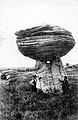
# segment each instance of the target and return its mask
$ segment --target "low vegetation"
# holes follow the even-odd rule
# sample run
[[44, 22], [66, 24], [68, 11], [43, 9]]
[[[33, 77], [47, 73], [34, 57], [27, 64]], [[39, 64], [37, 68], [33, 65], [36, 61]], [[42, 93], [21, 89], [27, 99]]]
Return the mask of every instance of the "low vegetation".
[[25, 78], [21, 80], [21, 78], [14, 82], [15, 83], [9, 84], [1, 85], [0, 89], [1, 93], [1, 106], [2, 104], [1, 111], [1, 120], [78, 120], [78, 88], [77, 79], [72, 79], [73, 82], [70, 82], [70, 89], [68, 94], [63, 95], [59, 93], [50, 94], [46, 94], [42, 92], [37, 93], [33, 92], [32, 93], [31, 87], [29, 83], [30, 79], [31, 80], [28, 76], [28, 78], [25, 79]]

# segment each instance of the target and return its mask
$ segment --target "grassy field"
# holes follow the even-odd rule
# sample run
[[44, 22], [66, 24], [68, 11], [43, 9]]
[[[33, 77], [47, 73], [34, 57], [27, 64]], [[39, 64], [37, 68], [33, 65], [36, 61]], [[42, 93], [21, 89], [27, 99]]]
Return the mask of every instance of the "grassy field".
[[69, 80], [70, 88], [69, 93], [64, 95], [58, 93], [56, 94], [46, 94], [42, 92], [38, 93], [33, 92], [31, 91], [31, 87], [29, 83], [30, 79], [31, 81], [32, 76], [35, 72], [35, 69], [23, 69], [25, 70], [17, 69], [13, 69], [13, 71], [8, 73], [11, 75], [11, 76], [13, 80], [16, 79], [15, 81], [9, 84], [4, 81], [4, 83], [1, 79], [0, 90], [0, 111], [1, 109], [0, 116], [0, 120], [78, 120], [78, 73], [77, 69], [71, 70], [66, 69], [67, 71], [68, 76]]

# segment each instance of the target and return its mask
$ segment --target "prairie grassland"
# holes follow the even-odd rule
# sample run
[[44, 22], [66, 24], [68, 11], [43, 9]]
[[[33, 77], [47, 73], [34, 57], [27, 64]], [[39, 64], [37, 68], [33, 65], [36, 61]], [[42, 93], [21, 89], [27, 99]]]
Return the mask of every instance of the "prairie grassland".
[[[69, 77], [70, 89], [68, 94], [63, 95], [58, 93], [50, 94], [46, 94], [42, 92], [38, 93], [33, 92], [31, 91], [31, 87], [29, 83], [29, 82], [32, 78], [32, 76], [35, 72], [35, 70], [23, 70], [23, 71], [19, 69], [20, 70], [13, 70], [13, 72], [9, 72], [10, 76], [11, 74], [11, 79], [15, 79], [17, 80], [9, 84], [5, 82], [1, 82], [3, 81], [1, 79], [0, 90], [0, 105], [1, 109], [0, 116], [0, 120], [78, 120], [78, 80], [77, 75], [78, 77], [78, 71], [67, 71], [68, 77]], [[16, 73], [16, 77], [15, 75]]]

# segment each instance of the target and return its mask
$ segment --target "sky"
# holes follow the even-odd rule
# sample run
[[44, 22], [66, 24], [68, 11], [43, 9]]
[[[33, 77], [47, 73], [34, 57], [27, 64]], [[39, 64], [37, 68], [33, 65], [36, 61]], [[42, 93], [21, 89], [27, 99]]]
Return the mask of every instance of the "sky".
[[33, 27], [40, 25], [47, 24], [51, 24], [49, 25], [55, 26], [57, 25], [62, 27], [71, 32], [75, 40], [76, 44], [74, 48], [71, 51], [61, 58], [64, 65], [67, 63], [72, 64], [78, 64], [78, 0], [0, 0], [0, 67], [34, 67], [35, 65], [35, 60], [32, 59], [24, 56], [20, 53], [17, 47], [16, 43], [16, 39], [15, 32], [19, 30], [25, 29]]

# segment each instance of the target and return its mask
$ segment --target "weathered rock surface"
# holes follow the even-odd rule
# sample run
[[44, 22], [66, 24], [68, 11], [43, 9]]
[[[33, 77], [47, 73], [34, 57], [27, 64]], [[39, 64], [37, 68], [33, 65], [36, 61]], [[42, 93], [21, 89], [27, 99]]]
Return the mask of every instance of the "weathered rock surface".
[[[22, 30], [15, 33], [18, 37], [17, 38], [17, 44], [18, 48], [22, 54], [36, 60], [36, 64], [35, 66], [38, 70], [36, 72], [37, 78], [35, 78], [36, 83], [36, 87], [37, 89], [41, 89], [44, 93], [58, 91], [62, 92], [62, 82], [60, 81], [64, 81], [64, 77], [66, 76], [65, 69], [64, 71], [63, 66], [60, 57], [64, 56], [65, 55], [74, 47], [75, 43], [75, 41], [71, 33], [71, 32], [68, 31], [64, 29], [59, 26], [55, 26], [45, 25], [44, 26], [40, 26], [34, 27], [30, 29]], [[47, 64], [48, 60], [51, 63]]]
[[45, 93], [49, 93], [54, 92], [54, 86], [53, 82], [54, 82], [51, 71], [51, 66], [52, 65], [48, 64], [43, 63], [41, 68], [37, 71], [37, 88], [40, 89]]
[[75, 43], [75, 41], [71, 33], [71, 32], [68, 31], [58, 26], [54, 26], [46, 25], [44, 26], [39, 26], [29, 29], [19, 31], [15, 33], [18, 37], [17, 38], [17, 44], [18, 48], [22, 54], [31, 58], [40, 61], [38, 60], [43, 61], [52, 60], [54, 56], [57, 56], [59, 54], [60, 57], [64, 56], [66, 54], [74, 47]]
[[49, 63], [41, 62], [37, 61], [36, 64], [36, 65], [38, 69], [36, 74], [37, 76], [37, 88], [39, 89], [43, 89], [41, 90], [45, 93], [49, 93], [48, 92], [50, 93], [55, 91], [54, 90], [62, 92], [62, 85], [61, 81], [64, 81], [64, 76], [68, 76], [67, 75], [64, 69], [61, 59], [58, 57]]

